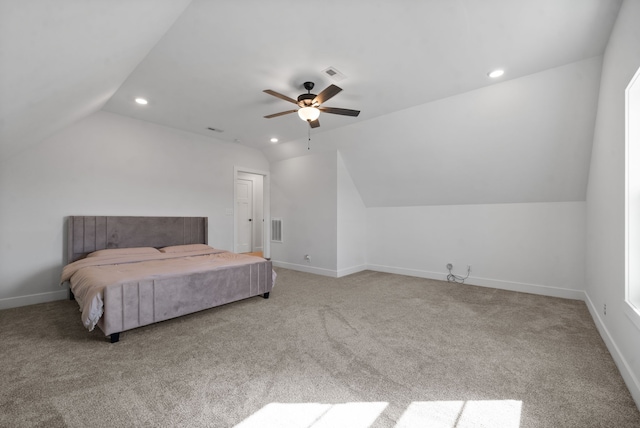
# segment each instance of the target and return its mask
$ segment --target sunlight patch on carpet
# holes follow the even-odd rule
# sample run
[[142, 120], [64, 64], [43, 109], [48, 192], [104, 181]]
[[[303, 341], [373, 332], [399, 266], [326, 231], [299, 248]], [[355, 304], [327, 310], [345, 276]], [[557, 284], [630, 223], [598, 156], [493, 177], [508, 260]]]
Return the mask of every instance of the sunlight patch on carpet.
[[[388, 404], [387, 402], [352, 402], [336, 404], [308, 403], [269, 403], [239, 424], [235, 428], [334, 428], [340, 427], [357, 428], [369, 428], [384, 411]], [[479, 400], [477, 401], [416, 401], [411, 403], [397, 422], [394, 428], [415, 428], [427, 426], [431, 428], [520, 428], [522, 402], [515, 400]]]
[[411, 428], [425, 426], [425, 424], [433, 428], [482, 428], [486, 427], [519, 428], [520, 424], [522, 402], [514, 400], [484, 400], [480, 401], [443, 401], [413, 402], [406, 410], [397, 423], [396, 428]]
[[329, 404], [311, 403], [270, 403], [234, 427], [237, 428], [299, 428], [303, 427], [326, 428], [346, 427], [353, 428], [369, 428], [387, 406], [387, 402], [354, 402], [352, 403]]

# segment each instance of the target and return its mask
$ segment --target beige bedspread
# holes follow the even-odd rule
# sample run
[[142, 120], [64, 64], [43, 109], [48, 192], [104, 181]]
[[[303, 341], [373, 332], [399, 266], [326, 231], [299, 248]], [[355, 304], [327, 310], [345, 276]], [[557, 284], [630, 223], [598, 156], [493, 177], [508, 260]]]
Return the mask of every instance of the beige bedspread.
[[70, 288], [79, 304], [84, 326], [91, 331], [98, 322], [103, 313], [103, 289], [109, 285], [144, 279], [168, 278], [187, 274], [214, 270], [232, 266], [265, 262], [263, 258], [229, 252], [212, 248], [211, 250], [204, 250], [176, 253], [167, 253], [93, 257], [85, 258], [64, 266], [60, 282], [70, 281]]

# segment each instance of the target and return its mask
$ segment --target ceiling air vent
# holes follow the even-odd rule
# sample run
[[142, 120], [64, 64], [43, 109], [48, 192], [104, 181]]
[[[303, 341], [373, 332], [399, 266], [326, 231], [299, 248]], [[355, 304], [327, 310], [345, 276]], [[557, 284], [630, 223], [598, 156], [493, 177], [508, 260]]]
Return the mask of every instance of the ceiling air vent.
[[324, 70], [323, 69], [323, 73], [327, 75], [330, 78], [335, 81], [340, 81], [345, 80], [346, 76], [335, 68], [334, 67], [330, 67]]

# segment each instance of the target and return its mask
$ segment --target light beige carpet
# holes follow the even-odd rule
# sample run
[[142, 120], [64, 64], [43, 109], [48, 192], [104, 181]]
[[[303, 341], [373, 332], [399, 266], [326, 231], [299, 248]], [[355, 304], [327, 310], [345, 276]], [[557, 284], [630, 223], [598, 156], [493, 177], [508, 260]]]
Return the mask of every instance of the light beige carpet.
[[193, 427], [419, 427], [640, 427], [640, 415], [583, 302], [538, 296], [367, 271], [336, 280], [278, 268], [278, 281], [268, 301], [259, 297], [123, 333], [119, 343], [109, 344], [98, 330], [89, 333], [82, 327], [76, 302], [62, 301], [0, 311], [0, 427], [176, 426]]

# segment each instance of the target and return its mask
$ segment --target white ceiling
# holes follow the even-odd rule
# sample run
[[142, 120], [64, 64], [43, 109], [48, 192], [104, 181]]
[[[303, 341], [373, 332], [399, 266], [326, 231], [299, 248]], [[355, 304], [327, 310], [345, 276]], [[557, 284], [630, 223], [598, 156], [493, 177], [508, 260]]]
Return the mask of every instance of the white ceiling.
[[53, 2], [45, 0], [0, 0], [0, 161], [33, 145], [55, 132], [100, 109], [170, 27], [188, 4], [189, 0], [81, 1], [62, 0]]
[[[294, 98], [303, 92], [302, 83], [311, 79], [319, 91], [333, 82], [344, 90], [324, 105], [362, 110], [358, 118], [321, 114], [321, 127], [310, 131], [315, 142], [340, 137], [348, 140], [330, 142], [345, 151], [345, 162], [367, 205], [407, 204], [407, 199], [391, 197], [396, 189], [417, 180], [441, 180], [441, 175], [409, 177], [391, 170], [389, 176], [399, 177], [377, 190], [367, 185], [371, 168], [391, 167], [364, 163], [387, 161], [394, 150], [389, 140], [402, 140], [405, 160], [425, 153], [404, 138], [407, 124], [414, 128], [416, 119], [409, 123], [402, 112], [430, 111], [446, 98], [470, 93], [489, 86], [507, 88], [504, 84], [541, 72], [602, 55], [620, 6], [621, 0], [402, 0], [398, 1], [368, 0], [333, 1], [265, 0], [148, 0], [38, 1], [0, 0], [0, 161], [101, 108], [108, 111], [265, 150], [267, 154], [275, 151], [269, 139], [306, 145], [308, 126], [294, 114], [266, 120], [262, 116], [296, 107], [261, 91], [269, 88]], [[564, 121], [582, 126], [572, 134], [570, 148], [558, 149], [562, 155], [578, 157], [568, 174], [577, 177], [576, 191], [552, 194], [532, 190], [529, 200], [577, 200], [585, 190], [593, 123], [583, 123], [593, 110], [581, 109], [576, 118], [570, 108], [563, 108]], [[555, 120], [545, 129], [521, 142], [532, 163], [525, 171], [515, 169], [515, 157], [502, 159], [523, 182], [536, 181], [535, 171], [551, 168], [558, 172], [557, 160], [546, 157], [554, 144], [562, 144], [568, 130], [557, 132]], [[461, 203], [519, 201], [511, 191], [503, 188], [504, 195], [471, 198], [461, 195]], [[370, 147], [359, 145], [347, 148], [356, 130], [377, 129], [385, 123], [384, 138], [365, 130]], [[585, 96], [595, 110], [594, 92], [598, 84], [591, 67], [584, 64], [590, 89]], [[466, 133], [436, 140], [430, 150], [463, 143]], [[474, 170], [475, 177], [486, 177], [486, 188], [506, 175], [492, 173], [488, 168]], [[488, 140], [513, 140], [513, 136], [476, 128]], [[337, 83], [321, 72], [332, 65], [347, 77]], [[487, 72], [498, 67], [505, 68], [505, 76], [497, 80], [488, 79]], [[420, 199], [425, 205], [450, 200], [433, 194]], [[137, 95], [150, 99], [144, 108], [132, 102]], [[535, 104], [542, 108], [554, 99], [541, 97]], [[450, 193], [465, 186], [462, 180], [443, 192]], [[535, 151], [540, 138], [545, 139], [544, 150]], [[377, 154], [359, 155], [379, 147]], [[432, 120], [444, 120], [431, 111]], [[552, 172], [555, 181], [564, 175]], [[569, 75], [558, 73], [560, 81]], [[225, 132], [211, 132], [209, 126]]]
[[[210, 1], [195, 0], [132, 73], [105, 106], [105, 110], [212, 136], [207, 127], [222, 129], [214, 138], [242, 143], [257, 148], [267, 147], [272, 136], [278, 137], [282, 143], [307, 135], [307, 125], [294, 114], [266, 120], [265, 115], [291, 109], [294, 105], [263, 93], [263, 89], [271, 89], [294, 98], [305, 92], [301, 84], [312, 80], [320, 90], [333, 83], [344, 89], [325, 105], [362, 110], [358, 119], [326, 114], [321, 115], [318, 133], [492, 84], [486, 73], [497, 67], [504, 67], [510, 79], [602, 54], [619, 6], [618, 0], [489, 0], [373, 1], [369, 0], [316, 2], [295, 0]], [[332, 65], [348, 77], [340, 82], [332, 81], [321, 72]], [[146, 96], [151, 104], [142, 109], [131, 101], [138, 95]]]
[[[346, 166], [367, 206], [404, 206], [576, 201], [585, 200], [601, 69], [601, 57], [595, 57], [386, 115], [376, 119], [331, 131], [311, 140], [313, 151], [336, 140]], [[297, 142], [298, 152], [306, 150], [305, 142]]]

